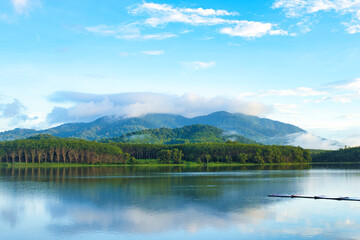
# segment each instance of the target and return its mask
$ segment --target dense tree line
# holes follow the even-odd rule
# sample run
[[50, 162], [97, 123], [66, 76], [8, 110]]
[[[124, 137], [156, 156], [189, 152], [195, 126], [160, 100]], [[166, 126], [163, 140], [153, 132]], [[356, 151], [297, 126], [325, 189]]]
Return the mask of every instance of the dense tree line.
[[160, 163], [171, 163], [172, 160], [174, 162], [172, 163], [180, 164], [182, 159], [183, 155], [182, 151], [176, 148], [175, 149], [167, 150], [162, 150], [157, 153], [157, 157], [158, 157]]
[[30, 163], [56, 162], [59, 163], [124, 163], [129, 160], [131, 160], [129, 154], [123, 153], [119, 147], [114, 145], [77, 139], [63, 139], [54, 137], [48, 136], [33, 137], [33, 139], [19, 140], [4, 142], [0, 142], [0, 161], [2, 162], [15, 163], [13, 162]]
[[345, 162], [360, 162], [360, 147], [355, 147], [351, 148], [348, 148], [340, 149], [336, 151], [327, 151], [315, 154], [312, 155], [313, 161], [316, 162], [340, 162], [338, 163]]
[[138, 144], [116, 143], [124, 152], [129, 154], [137, 159], [160, 159], [160, 155], [164, 154], [164, 151], [177, 149], [182, 152], [183, 160], [192, 162], [205, 163], [214, 162], [233, 163], [254, 163], [258, 164], [269, 163], [293, 163], [297, 162], [302, 163], [306, 163], [311, 161], [311, 157], [309, 151], [299, 147], [283, 146], [256, 145], [254, 144], [242, 144], [231, 142], [227, 143], [205, 143], [183, 144], [170, 145], [150, 144]]
[[251, 144], [242, 144], [230, 141], [226, 143], [195, 143], [170, 145], [158, 144], [105, 143], [67, 138], [59, 138], [48, 135], [42, 135], [23, 140], [18, 140], [6, 142], [0, 142], [0, 161], [11, 163], [17, 162], [26, 163], [42, 163], [46, 162], [65, 163], [123, 163], [137, 164], [137, 159], [158, 159], [160, 163], [180, 163], [184, 160], [189, 162], [206, 163], [214, 162], [227, 163], [254, 163], [258, 164], [271, 163], [294, 163], [311, 162], [310, 152], [299, 147], [283, 146], [274, 146]]

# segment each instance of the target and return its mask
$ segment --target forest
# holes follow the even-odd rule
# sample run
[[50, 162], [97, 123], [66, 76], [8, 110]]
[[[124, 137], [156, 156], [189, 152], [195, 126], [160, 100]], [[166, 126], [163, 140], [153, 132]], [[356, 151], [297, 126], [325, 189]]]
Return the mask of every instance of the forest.
[[92, 141], [88, 141], [79, 139], [66, 139], [54, 137], [47, 135], [40, 136], [36, 136], [28, 139], [3, 142], [0, 142], [0, 158], [1, 162], [14, 163], [14, 162], [31, 163], [56, 162], [59, 163], [84, 163], [88, 164], [101, 163], [126, 163], [130, 158], [129, 154], [123, 153], [120, 148], [111, 144], [100, 143]]
[[178, 150], [182, 152], [183, 157], [182, 159], [189, 162], [206, 163], [214, 162], [221, 163], [239, 163], [243, 164], [250, 163], [256, 164], [275, 163], [307, 163], [311, 162], [311, 156], [308, 150], [303, 149], [299, 147], [285, 146], [276, 146], [253, 144], [243, 144], [230, 141], [226, 143], [201, 143], [179, 144], [170, 145], [156, 144], [140, 144], [116, 143], [122, 150], [125, 154], [126, 152], [137, 159], [151, 159], [158, 158], [158, 154], [163, 151], [174, 151]]
[[225, 143], [196, 143], [167, 145], [163, 144], [147, 144], [117, 143], [113, 142], [107, 143], [68, 138], [59, 138], [48, 135], [41, 135], [22, 140], [0, 142], [0, 158], [1, 162], [13, 163], [17, 162], [22, 163], [43, 163], [47, 162], [64, 163], [79, 163], [94, 164], [99, 163], [122, 164], [136, 164], [138, 159], [156, 159], [158, 163], [169, 164], [173, 163], [179, 164], [184, 161], [189, 162], [195, 162], [200, 164], [215, 163], [239, 163], [244, 164], [251, 163], [255, 164], [278, 163], [307, 163], [311, 161], [310, 152], [299, 147], [283, 146], [275, 146], [252, 144], [243, 144], [229, 141]]
[[208, 125], [194, 124], [195, 125], [183, 126], [185, 127], [170, 129], [172, 128], [167, 128], [149, 129], [128, 133], [119, 137], [112, 138], [101, 140], [103, 142], [112, 142], [135, 143], [167, 144], [168, 145], [174, 144], [197, 143], [209, 143], [211, 142], [224, 143], [229, 140], [235, 141], [241, 143], [253, 144], [257, 144], [257, 142], [240, 135], [232, 133], [228, 133], [222, 129], [212, 126]]
[[313, 161], [314, 162], [326, 162], [333, 163], [333, 162], [340, 163], [344, 163], [346, 162], [350, 163], [354, 162], [359, 163], [360, 161], [360, 147], [356, 147], [348, 148], [350, 147], [346, 147], [335, 151], [327, 151], [312, 155]]

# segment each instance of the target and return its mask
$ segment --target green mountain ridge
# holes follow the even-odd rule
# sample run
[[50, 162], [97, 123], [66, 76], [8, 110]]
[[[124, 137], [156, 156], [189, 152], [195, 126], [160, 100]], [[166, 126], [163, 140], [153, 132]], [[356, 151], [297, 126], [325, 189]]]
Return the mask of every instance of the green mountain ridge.
[[106, 142], [139, 143], [164, 144], [173, 144], [196, 143], [223, 143], [229, 140], [234, 141], [241, 143], [252, 144], [256, 144], [256, 142], [242, 136], [234, 134], [226, 134], [224, 130], [218, 128], [213, 126], [196, 124], [197, 125], [191, 125], [180, 128], [173, 128], [175, 129], [167, 128], [149, 129], [128, 133], [120, 137], [110, 138], [102, 141]]
[[232, 134], [240, 135], [260, 143], [271, 144], [287, 144], [286, 140], [286, 136], [290, 134], [304, 132], [306, 131], [293, 125], [254, 116], [251, 116], [238, 113], [233, 114], [226, 112], [216, 112], [208, 115], [191, 118], [184, 117], [180, 115], [166, 114], [148, 114], [141, 117], [126, 118], [110, 116], [103, 117], [89, 123], [67, 123], [56, 127], [43, 130], [21, 129], [16, 129], [0, 133], [0, 141], [6, 141], [27, 138], [39, 134], [49, 134], [58, 137], [72, 137], [90, 140], [97, 140], [118, 137], [131, 132], [139, 131], [148, 129], [167, 128], [179, 128], [195, 124], [210, 125], [221, 129]]

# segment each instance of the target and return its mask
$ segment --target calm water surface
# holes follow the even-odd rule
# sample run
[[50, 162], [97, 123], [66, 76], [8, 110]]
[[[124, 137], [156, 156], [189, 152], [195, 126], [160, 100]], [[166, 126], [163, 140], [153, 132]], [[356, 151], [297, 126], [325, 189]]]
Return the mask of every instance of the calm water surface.
[[24, 168], [20, 169], [8, 168], [0, 168], [0, 239], [128, 239], [294, 239], [360, 239], [360, 202], [355, 202], [297, 199], [282, 199], [268, 198], [267, 194], [276, 193], [344, 196], [360, 197], [360, 167], [355, 165], [325, 167], [324, 166], [278, 169], [274, 166], [270, 169], [222, 168], [207, 169], [201, 168], [106, 168], [102, 167], [84, 168]]

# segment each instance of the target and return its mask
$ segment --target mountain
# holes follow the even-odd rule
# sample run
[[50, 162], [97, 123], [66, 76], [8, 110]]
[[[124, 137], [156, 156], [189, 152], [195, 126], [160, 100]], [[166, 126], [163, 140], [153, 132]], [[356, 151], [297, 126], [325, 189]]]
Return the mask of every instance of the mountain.
[[24, 129], [16, 128], [16, 129], [8, 131], [1, 132], [0, 135], [0, 141], [10, 141], [18, 139], [23, 139], [39, 134], [39, 132], [35, 130], [31, 129]]
[[125, 134], [124, 136], [107, 139], [106, 138], [105, 142], [113, 141], [111, 142], [136, 143], [168, 144], [198, 143], [212, 142], [223, 143], [229, 140], [238, 142], [243, 143], [252, 144], [256, 144], [256, 142], [242, 136], [234, 134], [230, 135], [225, 133], [225, 131], [216, 127], [208, 125], [204, 125], [196, 124], [197, 125], [184, 126], [186, 127], [170, 129], [170, 128], [148, 129]]
[[236, 134], [241, 135], [259, 142], [271, 144], [277, 138], [281, 138], [293, 133], [305, 132], [306, 131], [293, 125], [284, 123], [277, 121], [272, 120], [238, 113], [233, 114], [226, 112], [216, 112], [209, 115], [193, 118], [193, 123], [198, 124], [205, 124], [214, 126], [219, 128]]
[[304, 130], [293, 125], [267, 119], [237, 113], [233, 114], [226, 112], [216, 112], [208, 115], [191, 118], [184, 117], [179, 115], [165, 114], [150, 114], [140, 117], [127, 118], [117, 117], [103, 117], [89, 123], [69, 123], [45, 130], [17, 129], [0, 133], [0, 141], [12, 140], [17, 139], [22, 139], [39, 134], [48, 134], [60, 137], [73, 137], [91, 140], [95, 140], [119, 137], [127, 133], [149, 129], [166, 128], [179, 128], [190, 125], [198, 124], [209, 125], [225, 130], [226, 133], [240, 135], [258, 142], [268, 144], [288, 144], [286, 136], [296, 133], [305, 133]]

